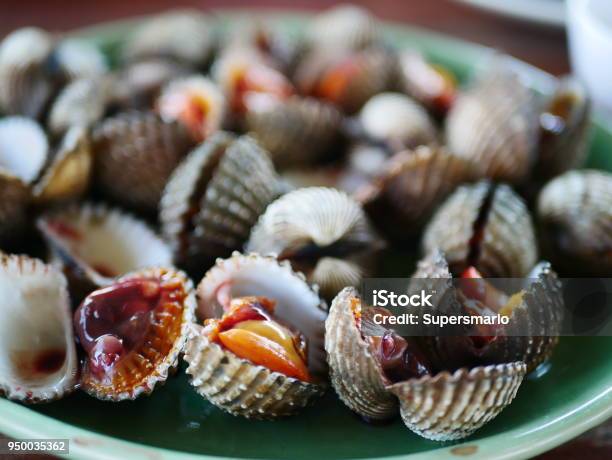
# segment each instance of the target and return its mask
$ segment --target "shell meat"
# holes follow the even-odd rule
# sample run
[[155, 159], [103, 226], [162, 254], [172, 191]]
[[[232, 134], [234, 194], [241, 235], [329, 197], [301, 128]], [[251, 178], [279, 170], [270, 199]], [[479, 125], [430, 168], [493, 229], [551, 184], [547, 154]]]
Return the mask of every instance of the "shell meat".
[[313, 187], [300, 189], [286, 194], [267, 207], [251, 234], [245, 250], [265, 254], [274, 254], [281, 260], [288, 260], [295, 269], [305, 273], [309, 281], [319, 286], [324, 297], [331, 300], [344, 286], [359, 286], [362, 280], [373, 268], [378, 250], [384, 245], [372, 228], [360, 205], [343, 192], [331, 188]]
[[341, 126], [343, 118], [340, 112], [332, 105], [309, 98], [303, 98], [296, 96], [281, 104], [273, 104], [251, 110], [247, 113], [245, 125], [250, 134], [269, 152], [275, 164], [280, 168], [294, 167], [312, 165], [334, 156], [335, 147], [339, 146], [341, 141]]
[[459, 96], [448, 114], [446, 121], [446, 143], [451, 152], [472, 161], [479, 166], [483, 174], [495, 180], [519, 183], [526, 179], [530, 172], [534, 162], [538, 138], [538, 118], [539, 104], [534, 94], [520, 79], [518, 75], [502, 63], [497, 68], [478, 79], [474, 85]]
[[48, 402], [60, 398], [76, 388], [78, 372], [77, 355], [74, 339], [70, 305], [66, 280], [60, 272], [36, 259], [32, 259], [25, 256], [0, 256], [0, 296], [3, 300], [0, 304], [2, 319], [0, 323], [0, 393], [10, 399], [28, 403]]
[[475, 179], [474, 168], [468, 160], [450, 154], [445, 148], [422, 146], [413, 151], [398, 152], [383, 165], [382, 170], [372, 182], [357, 191], [356, 196], [372, 220], [379, 229], [393, 239], [399, 241], [406, 241], [422, 228], [438, 205], [461, 184]]
[[425, 229], [423, 240], [424, 254], [439, 248], [444, 252], [453, 271], [459, 272], [470, 266], [475, 266], [485, 277], [525, 277], [536, 263], [538, 254], [533, 223], [524, 201], [507, 185], [494, 185], [484, 180], [476, 184], [461, 186], [440, 206]]
[[[476, 367], [472, 369], [462, 368], [451, 374], [447, 371], [435, 373], [416, 344], [386, 330], [382, 336], [374, 335], [364, 336], [363, 332], [368, 316], [368, 308], [363, 308], [361, 299], [354, 288], [345, 288], [333, 301], [326, 324], [326, 347], [333, 386], [340, 397], [352, 410], [369, 419], [384, 419], [394, 415], [398, 409], [406, 426], [416, 433], [428, 439], [446, 441], [467, 437], [495, 417], [513, 400], [525, 374], [525, 364], [521, 362]], [[395, 366], [386, 358], [379, 343], [392, 341], [394, 348], [402, 352], [402, 362], [408, 363], [406, 368]]]
[[248, 237], [252, 227], [270, 202], [276, 198], [281, 190], [281, 185], [268, 155], [248, 136], [237, 137], [220, 131], [192, 151], [172, 175], [165, 189], [161, 202], [159, 216], [164, 236], [169, 243], [179, 264], [203, 273], [216, 257], [227, 257], [235, 250], [240, 249]]
[[381, 37], [376, 19], [367, 11], [359, 6], [351, 5], [341, 5], [330, 9], [314, 18], [306, 32], [306, 40], [309, 47], [324, 49], [331, 47], [353, 50], [359, 50], [379, 43]]
[[[307, 380], [278, 368], [265, 367], [252, 353], [245, 353], [225, 341], [219, 343], [211, 338], [201, 326], [193, 327], [185, 352], [185, 359], [189, 365], [186, 372], [192, 376], [191, 382], [199, 393], [217, 406], [235, 415], [240, 415], [250, 418], [275, 418], [294, 414], [310, 403], [324, 391], [325, 386], [322, 380], [326, 373], [324, 342], [325, 303], [301, 276], [292, 271], [288, 264], [279, 262], [270, 257], [234, 253], [233, 257], [219, 261], [206, 275], [198, 286], [198, 311], [200, 318], [210, 318], [221, 318], [223, 323], [234, 302], [250, 301], [274, 303], [274, 317], [283, 329], [289, 327], [298, 328], [308, 346], [303, 362], [312, 379]], [[235, 325], [248, 330], [244, 322]], [[251, 332], [257, 332], [256, 328], [251, 327]]]
[[607, 276], [612, 275], [612, 174], [594, 170], [582, 170], [568, 172], [549, 182], [540, 193], [537, 205], [538, 221], [542, 231], [542, 242], [545, 252], [551, 259], [554, 265], [564, 272], [575, 274]]
[[143, 394], [150, 394], [156, 386], [165, 382], [171, 372], [178, 364], [179, 355], [183, 350], [190, 326], [195, 320], [194, 312], [196, 307], [195, 296], [192, 283], [184, 273], [167, 268], [150, 268], [128, 274], [107, 287], [93, 292], [83, 301], [74, 314], [75, 328], [86, 357], [82, 368], [81, 389], [99, 399], [115, 401], [132, 400]]
[[94, 184], [104, 196], [133, 209], [149, 213], [155, 213], [165, 185], [173, 171], [195, 143], [183, 126], [175, 122], [166, 123], [154, 114], [146, 112], [127, 112], [105, 119], [95, 127], [92, 134], [94, 157]]

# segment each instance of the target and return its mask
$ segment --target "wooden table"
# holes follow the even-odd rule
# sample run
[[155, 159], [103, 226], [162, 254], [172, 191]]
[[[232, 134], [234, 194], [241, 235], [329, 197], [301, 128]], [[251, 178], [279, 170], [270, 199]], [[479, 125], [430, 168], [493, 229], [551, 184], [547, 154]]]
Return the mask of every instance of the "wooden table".
[[[569, 72], [566, 38], [563, 30], [551, 28], [547, 29], [484, 13], [449, 0], [366, 0], [353, 2], [369, 9], [380, 18], [417, 25], [496, 48], [519, 58], [557, 75]], [[0, 37], [21, 26], [33, 25], [52, 30], [62, 31], [95, 23], [144, 14], [149, 14], [180, 6], [203, 9], [218, 8], [261, 7], [317, 11], [338, 3], [327, 0], [257, 0], [253, 1], [235, 0], [176, 0], [172, 2], [159, 0], [106, 0], [102, 2], [76, 2], [72, 0], [49, 0], [45, 2], [26, 0], [3, 0], [1, 7]], [[559, 460], [579, 458], [583, 460], [612, 459], [612, 421], [575, 440], [540, 457], [540, 460]]]

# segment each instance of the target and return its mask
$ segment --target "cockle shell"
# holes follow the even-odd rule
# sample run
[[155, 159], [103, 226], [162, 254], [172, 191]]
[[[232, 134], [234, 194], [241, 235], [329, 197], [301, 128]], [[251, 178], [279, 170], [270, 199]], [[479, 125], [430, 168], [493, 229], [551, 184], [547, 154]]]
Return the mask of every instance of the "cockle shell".
[[161, 201], [159, 216], [164, 236], [174, 252], [177, 262], [203, 272], [216, 257], [227, 257], [233, 251], [242, 247], [258, 217], [280, 192], [281, 186], [268, 155], [248, 136], [237, 137], [220, 131], [192, 151], [176, 170], [168, 182]]
[[423, 240], [424, 254], [440, 248], [445, 254], [451, 267], [457, 271], [470, 266], [475, 266], [484, 277], [525, 277], [537, 261], [537, 249], [534, 226], [531, 217], [523, 200], [507, 185], [493, 185], [485, 180], [476, 184], [461, 186], [440, 206], [425, 229]]
[[189, 66], [200, 67], [206, 63], [213, 49], [214, 41], [211, 26], [208, 17], [197, 11], [175, 11], [155, 16], [142, 24], [127, 41], [123, 53], [124, 59], [128, 61], [140, 60], [155, 57], [167, 58]]
[[389, 159], [383, 166], [382, 170], [372, 182], [357, 191], [356, 196], [375, 225], [384, 233], [396, 240], [405, 241], [421, 229], [438, 205], [461, 184], [475, 179], [474, 167], [469, 161], [451, 154], [443, 147], [421, 146], [415, 150], [399, 152]]
[[3, 300], [0, 304], [0, 313], [2, 317], [0, 324], [0, 393], [11, 399], [28, 403], [48, 402], [60, 398], [75, 389], [77, 383], [78, 365], [72, 325], [70, 305], [66, 280], [60, 272], [36, 259], [32, 259], [25, 256], [0, 256], [0, 296]]
[[34, 118], [40, 117], [54, 91], [53, 84], [48, 77], [46, 66], [54, 45], [54, 41], [49, 34], [37, 28], [30, 27], [16, 30], [3, 39], [0, 45], [0, 108], [4, 113], [22, 115]]
[[184, 127], [176, 123], [166, 123], [154, 114], [145, 112], [127, 112], [105, 119], [95, 127], [92, 134], [94, 157], [94, 181], [97, 188], [107, 197], [128, 207], [150, 213], [156, 212], [161, 195], [167, 181], [174, 170], [188, 152], [194, 143]]
[[540, 115], [541, 137], [536, 171], [541, 178], [551, 178], [568, 170], [580, 167], [586, 158], [590, 138], [591, 112], [591, 101], [584, 86], [577, 80], [570, 77], [566, 77], [560, 81], [545, 110]]
[[73, 38], [61, 40], [54, 48], [51, 59], [63, 74], [61, 77], [68, 82], [84, 78], [98, 78], [109, 71], [109, 66], [105, 55], [96, 45], [84, 40]]
[[339, 5], [320, 14], [312, 20], [306, 32], [306, 41], [309, 46], [323, 49], [331, 47], [354, 50], [365, 48], [377, 44], [381, 38], [376, 18], [363, 8], [353, 5]]
[[[186, 372], [192, 376], [191, 382], [199, 393], [217, 406], [235, 415], [240, 415], [250, 418], [274, 418], [294, 414], [310, 403], [323, 392], [325, 385], [318, 383], [307, 383], [251, 363], [234, 355], [206, 338], [202, 333], [202, 327], [192, 327], [192, 332], [185, 350], [185, 359], [189, 365]], [[274, 258], [260, 256], [255, 254], [245, 255], [234, 253], [229, 259], [221, 260], [207, 273], [198, 286], [199, 318], [221, 317], [223, 309], [217, 301], [217, 294], [220, 287], [230, 285], [231, 297], [252, 296], [264, 296], [276, 301], [275, 314], [280, 320], [298, 327], [308, 340], [308, 367], [312, 374], [321, 378], [326, 372], [324, 342], [325, 303], [300, 275], [292, 271], [288, 263], [278, 263]]]
[[473, 161], [486, 176], [499, 181], [518, 183], [526, 179], [534, 163], [538, 137], [538, 118], [539, 104], [533, 92], [522, 82], [517, 74], [502, 63], [494, 63], [495, 69], [476, 81], [474, 85], [459, 95], [448, 115], [446, 122], [446, 138], [447, 146], [452, 153]]
[[87, 360], [82, 370], [81, 389], [98, 399], [114, 401], [132, 400], [142, 395], [149, 395], [156, 386], [165, 383], [170, 373], [177, 367], [180, 355], [184, 349], [190, 327], [194, 322], [196, 304], [192, 281], [183, 273], [169, 268], [148, 268], [131, 273], [117, 280], [116, 283], [139, 279], [155, 279], [172, 289], [182, 293], [182, 298], [157, 307], [154, 311], [154, 316], [140, 345], [121, 358], [114, 366], [114, 372], [110, 381], [101, 381], [90, 372]]
[[311, 187], [289, 192], [270, 204], [253, 229], [245, 250], [262, 254], [274, 254], [281, 260], [288, 260], [296, 269], [305, 273], [309, 281], [318, 285], [323, 296], [328, 299], [333, 298], [344, 286], [358, 286], [364, 276], [371, 272], [377, 251], [382, 247], [382, 242], [372, 228], [360, 205], [343, 192], [331, 188]]
[[421, 436], [434, 440], [448, 441], [467, 437], [496, 416], [513, 400], [525, 374], [525, 364], [519, 362], [457, 370], [454, 374], [444, 371], [432, 376], [426, 376], [395, 383], [388, 381], [356, 322], [356, 316], [361, 314], [361, 300], [354, 288], [345, 288], [333, 301], [326, 324], [326, 347], [332, 382], [337, 393], [347, 406], [364, 417], [379, 419], [388, 418], [396, 413], [398, 406], [403, 420], [407, 427]]
[[61, 266], [69, 279], [73, 293], [78, 300], [95, 288], [107, 286], [117, 277], [138, 269], [154, 266], [172, 266], [172, 255], [170, 249], [146, 224], [125, 213], [98, 205], [86, 204], [80, 207], [74, 207], [42, 216], [38, 222], [38, 227], [52, 250], [55, 263]]
[[545, 252], [551, 259], [554, 265], [564, 272], [573, 276], [578, 274], [606, 276], [612, 275], [612, 175], [606, 172], [593, 170], [580, 170], [565, 173], [548, 183], [539, 194], [537, 206], [538, 219], [542, 232], [542, 242]]
[[279, 168], [294, 167], [312, 165], [334, 155], [334, 147], [337, 147], [341, 139], [341, 131], [342, 115], [336, 108], [329, 104], [310, 98], [303, 98], [296, 96], [285, 102], [262, 107], [247, 112], [246, 119], [246, 128], [262, 147], [269, 151], [274, 162]]

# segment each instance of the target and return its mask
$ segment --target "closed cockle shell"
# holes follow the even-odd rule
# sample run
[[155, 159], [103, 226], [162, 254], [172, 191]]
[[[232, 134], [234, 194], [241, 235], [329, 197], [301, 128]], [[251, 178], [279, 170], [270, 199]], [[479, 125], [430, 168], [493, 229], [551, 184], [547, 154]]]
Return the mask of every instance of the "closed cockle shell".
[[296, 190], [286, 194], [268, 206], [252, 231], [246, 246], [247, 251], [276, 255], [279, 260], [289, 260], [295, 269], [305, 273], [309, 281], [318, 285], [323, 296], [328, 299], [333, 298], [344, 286], [358, 286], [361, 282], [362, 278], [373, 271], [377, 252], [383, 245], [381, 240], [374, 231], [360, 205], [343, 192], [331, 188], [311, 187]]
[[170, 249], [146, 224], [127, 214], [103, 206], [86, 204], [80, 207], [74, 206], [64, 210], [46, 214], [39, 219], [38, 226], [52, 251], [52, 257], [55, 263], [62, 267], [69, 279], [74, 296], [78, 300], [96, 288], [110, 285], [116, 277], [141, 268], [155, 266], [172, 266], [172, 255]]
[[586, 157], [590, 138], [591, 112], [591, 102], [585, 87], [577, 80], [570, 77], [566, 77], [560, 81], [546, 108], [540, 115], [540, 124], [541, 134], [536, 172], [542, 178], [551, 178], [564, 172], [581, 166]]
[[345, 113], [350, 115], [358, 112], [369, 99], [375, 95], [389, 90], [393, 86], [396, 73], [396, 57], [390, 50], [382, 48], [371, 48], [355, 52], [349, 52], [326, 48], [312, 52], [303, 59], [296, 70], [294, 78], [298, 90], [304, 95], [314, 97], [335, 104]]
[[166, 123], [154, 114], [145, 112], [126, 112], [104, 120], [94, 127], [92, 135], [94, 158], [94, 181], [97, 188], [103, 195], [130, 208], [149, 213], [156, 212], [163, 189], [173, 171], [194, 144], [192, 139], [185, 128], [177, 123]]
[[28, 219], [28, 206], [32, 199], [31, 186], [40, 174], [48, 158], [48, 143], [46, 135], [38, 123], [28, 118], [17, 116], [0, 119], [0, 244], [15, 242], [22, 234]]
[[78, 371], [77, 356], [72, 325], [70, 304], [66, 279], [58, 270], [37, 260], [24, 256], [0, 256], [0, 296], [3, 300], [0, 304], [0, 334], [3, 344], [0, 350], [0, 393], [10, 399], [26, 403], [48, 402], [62, 397], [76, 388]]
[[155, 16], [142, 24], [127, 41], [123, 50], [123, 58], [128, 61], [133, 61], [156, 57], [160, 57], [170, 59], [180, 63], [196, 67], [204, 65], [210, 56], [214, 45], [214, 40], [210, 22], [208, 17], [197, 11], [175, 11]]
[[40, 29], [31, 27], [16, 30], [3, 39], [0, 45], [0, 108], [4, 113], [23, 115], [28, 117], [37, 118], [42, 115], [43, 110], [54, 92], [54, 87], [47, 74], [47, 62], [54, 45], [54, 41], [50, 35]]
[[340, 129], [342, 121], [342, 114], [332, 105], [309, 98], [303, 98], [296, 96], [283, 103], [274, 104], [251, 110], [246, 114], [246, 129], [271, 155], [274, 162], [279, 168], [311, 165], [332, 156], [341, 139]]
[[526, 179], [534, 163], [538, 138], [538, 122], [539, 104], [532, 90], [525, 85], [516, 73], [502, 63], [494, 62], [495, 69], [480, 78], [469, 88], [458, 96], [446, 120], [446, 138], [447, 146], [452, 153], [472, 161], [478, 165], [483, 174], [496, 180], [518, 183]]
[[435, 249], [440, 249], [444, 252], [453, 271], [460, 272], [464, 269], [474, 265], [484, 277], [525, 277], [537, 261], [537, 247], [535, 237], [535, 231], [531, 217], [523, 200], [507, 185], [494, 185], [484, 180], [476, 184], [461, 186], [440, 206], [425, 229], [423, 240], [424, 253], [428, 253]]
[[413, 148], [425, 144], [431, 144], [436, 143], [436, 128], [425, 109], [407, 96], [399, 93], [381, 93], [371, 98], [359, 112], [359, 121], [364, 135], [375, 142], [382, 143], [392, 151], [398, 151], [407, 148]]
[[445, 441], [466, 438], [496, 416], [513, 400], [525, 374], [525, 364], [521, 362], [476, 367], [472, 369], [462, 368], [453, 373], [446, 371], [394, 383], [387, 378], [370, 345], [359, 328], [363, 323], [363, 313], [361, 300], [354, 288], [346, 288], [334, 299], [326, 324], [326, 347], [332, 382], [336, 391], [348, 407], [364, 417], [375, 419], [384, 419], [394, 415], [399, 407], [403, 421], [410, 430], [428, 439]]
[[606, 172], [593, 170], [580, 170], [568, 172], [549, 182], [540, 193], [537, 204], [538, 220], [542, 233], [541, 240], [546, 254], [552, 261], [554, 266], [569, 276], [585, 275], [604, 276], [612, 276], [612, 175]]
[[419, 146], [416, 150], [399, 152], [392, 157], [385, 163], [381, 172], [373, 179], [372, 183], [357, 191], [356, 196], [375, 225], [384, 233], [396, 240], [405, 241], [412, 237], [421, 229], [438, 205], [458, 186], [475, 178], [474, 167], [469, 161], [451, 154], [445, 149], [441, 147]]
[[306, 41], [308, 46], [325, 49], [331, 47], [353, 50], [362, 49], [377, 44], [380, 40], [380, 34], [376, 18], [363, 8], [353, 5], [339, 5], [320, 14], [312, 20], [306, 32]]
[[[99, 399], [113, 401], [133, 400], [142, 395], [149, 395], [157, 385], [164, 384], [169, 375], [178, 366], [179, 355], [183, 352], [190, 326], [194, 323], [196, 304], [192, 281], [183, 273], [169, 268], [148, 268], [128, 274], [106, 288], [94, 292], [87, 297], [75, 313], [75, 322], [81, 345], [85, 348], [84, 339], [93, 342], [82, 369], [81, 389]], [[125, 295], [130, 295], [129, 300], [134, 300], [134, 308], [142, 309], [144, 303], [149, 309], [144, 315], [140, 312], [132, 317], [131, 331], [115, 323], [130, 305]], [[106, 353], [107, 361], [98, 369], [92, 364], [102, 353]], [[105, 341], [117, 341], [122, 350], [105, 349]], [[159, 293], [158, 299], [154, 305], [149, 305], [152, 288]], [[144, 330], [134, 337], [128, 334], [136, 334], [138, 326]], [[99, 322], [89, 327], [88, 321]]]
[[[184, 358], [189, 365], [186, 372], [191, 375], [191, 383], [200, 394], [217, 406], [232, 414], [252, 418], [270, 419], [294, 414], [320, 396], [326, 387], [323, 383], [302, 381], [252, 363], [235, 355], [207, 338], [199, 326], [194, 326], [187, 344]], [[247, 296], [263, 296], [275, 301], [275, 316], [286, 324], [295, 325], [306, 338], [308, 346], [308, 370], [320, 380], [326, 373], [324, 339], [325, 303], [300, 275], [292, 271], [288, 263], [280, 263], [273, 258], [254, 254], [244, 255], [235, 252], [229, 259], [221, 260], [207, 273], [198, 286], [198, 313], [201, 319], [219, 317], [223, 314], [223, 308], [218, 302], [219, 289], [228, 285], [231, 298]]]
[[52, 63], [58, 67], [61, 79], [68, 82], [84, 78], [100, 78], [110, 69], [105, 55], [96, 45], [84, 40], [73, 38], [69, 38], [60, 41], [55, 47], [51, 56]]
[[166, 187], [161, 202], [159, 216], [164, 236], [171, 246], [178, 263], [197, 271], [205, 270], [218, 257], [226, 257], [241, 247], [247, 239], [252, 227], [270, 202], [276, 198], [281, 190], [281, 185], [267, 153], [247, 136], [238, 137], [219, 131], [191, 152], [173, 174]]

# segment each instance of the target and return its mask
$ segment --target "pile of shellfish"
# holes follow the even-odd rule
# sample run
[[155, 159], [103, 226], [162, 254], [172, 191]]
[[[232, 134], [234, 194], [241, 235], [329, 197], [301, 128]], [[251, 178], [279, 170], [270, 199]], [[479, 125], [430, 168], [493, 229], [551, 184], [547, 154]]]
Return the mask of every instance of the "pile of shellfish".
[[[113, 57], [85, 39], [28, 28], [15, 30], [0, 43], [0, 394], [23, 403], [51, 402], [79, 389], [96, 398], [117, 402], [149, 394], [183, 368], [196, 392], [222, 410], [248, 418], [273, 419], [298, 413], [327, 391], [335, 391], [342, 402], [367, 421], [401, 417], [408, 429], [431, 440], [463, 439], [497, 416], [514, 399], [525, 376], [551, 358], [564, 315], [558, 274], [612, 276], [612, 174], [582, 169], [589, 145], [591, 103], [579, 81], [560, 78], [553, 94], [538, 95], [506, 56], [497, 56], [461, 86], [453, 73], [414, 48], [399, 49], [387, 40], [376, 18], [357, 6], [338, 6], [313, 18], [298, 37], [260, 22], [239, 22], [222, 29], [213, 15], [179, 11], [153, 17], [132, 30]], [[389, 329], [372, 336], [363, 332], [374, 325], [360, 289], [365, 277], [412, 277], [446, 283], [458, 312], [467, 309], [466, 294], [451, 284], [452, 278], [524, 278], [520, 293], [498, 292], [486, 285], [482, 310], [511, 316], [529, 334], [515, 337], [505, 330], [476, 342], [468, 330], [463, 337], [403, 337]], [[421, 251], [419, 264], [390, 265], [391, 254], [412, 254]]]

